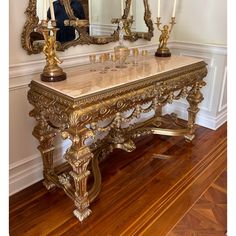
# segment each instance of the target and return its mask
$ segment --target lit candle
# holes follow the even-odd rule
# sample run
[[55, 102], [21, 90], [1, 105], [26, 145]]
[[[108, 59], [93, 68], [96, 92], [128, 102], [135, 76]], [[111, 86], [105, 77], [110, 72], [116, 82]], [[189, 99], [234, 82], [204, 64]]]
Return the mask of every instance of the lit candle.
[[157, 17], [160, 17], [160, 0], [158, 0], [158, 10]]
[[46, 0], [43, 0], [43, 20], [47, 20], [47, 7]]
[[55, 21], [55, 16], [53, 4], [53, 0], [50, 0], [50, 10], [51, 16], [51, 20]]
[[121, 16], [123, 16], [124, 3], [123, 0], [121, 0]]
[[173, 8], [172, 17], [175, 17], [176, 7], [177, 0], [174, 0], [174, 4]]

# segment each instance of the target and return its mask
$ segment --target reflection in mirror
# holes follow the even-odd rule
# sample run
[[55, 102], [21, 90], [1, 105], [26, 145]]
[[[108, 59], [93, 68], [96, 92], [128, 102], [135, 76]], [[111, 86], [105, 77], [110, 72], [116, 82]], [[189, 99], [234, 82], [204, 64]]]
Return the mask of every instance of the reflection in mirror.
[[[72, 46], [75, 46], [81, 44], [104, 44], [118, 40], [118, 22], [111, 23], [112, 19], [132, 20], [131, 16], [133, 16], [134, 21], [125, 32], [131, 32], [123, 38], [132, 41], [142, 38], [149, 40], [152, 38], [154, 29], [151, 17], [151, 13], [149, 9], [148, 0], [67, 0], [54, 0], [55, 14], [55, 18], [61, 17], [61, 20], [57, 22], [58, 31], [57, 40], [59, 42], [57, 50], [64, 50]], [[22, 47], [30, 54], [35, 54], [41, 52], [43, 47], [43, 38], [40, 29], [41, 20], [51, 16], [49, 9], [49, 0], [29, 0], [29, 4], [25, 12], [27, 17], [21, 37]], [[48, 3], [44, 8], [43, 2]], [[77, 9], [81, 12], [77, 14]], [[63, 20], [65, 25], [62, 24]]]
[[[67, 20], [69, 20], [69, 16], [68, 16], [64, 5], [63, 0], [54, 0], [53, 5], [54, 13], [52, 13], [55, 17], [57, 29], [58, 27], [59, 29], [57, 32], [56, 38], [58, 42], [63, 43], [74, 40], [79, 37], [78, 36], [77, 32], [73, 26], [67, 26], [63, 23]], [[73, 11], [74, 16], [79, 19], [88, 19], [88, 0], [79, 1], [77, 0], [70, 0], [70, 6]], [[37, 1], [37, 16], [41, 19], [47, 18], [49, 20], [52, 20], [51, 13], [49, 6], [49, 1], [46, 1], [46, 5], [45, 7], [42, 5], [43, 1]], [[31, 33], [31, 39], [33, 35], [37, 36], [37, 32], [32, 35]], [[47, 14], [45, 17], [45, 10], [46, 9]], [[38, 35], [39, 39], [41, 38], [41, 35]], [[49, 27], [51, 26], [49, 21]], [[40, 25], [41, 21], [39, 21]], [[54, 21], [54, 16], [53, 19]]]
[[133, 10], [132, 10], [134, 14], [133, 13], [134, 18], [134, 22], [132, 26], [132, 31], [135, 32], [148, 32], [148, 28], [142, 16], [141, 18], [140, 16], [144, 15], [145, 10], [144, 7], [143, 0], [136, 0], [134, 1], [133, 2]]
[[90, 34], [91, 36], [102, 35], [110, 35], [117, 29], [117, 25], [116, 24], [112, 24], [111, 19], [116, 18], [121, 18], [121, 0], [90, 0], [89, 6], [90, 24]]
[[[67, 26], [64, 24], [65, 20], [69, 20], [69, 18], [67, 14], [62, 0], [57, 0], [53, 2], [53, 5], [56, 23], [57, 28], [59, 28], [59, 29], [56, 36], [57, 41], [59, 41], [61, 43], [67, 42], [75, 39], [76, 37], [75, 30], [73, 26]], [[83, 7], [81, 3], [76, 0], [71, 0], [70, 3], [70, 5], [73, 11], [75, 17], [79, 19], [85, 19], [85, 15]], [[51, 20], [52, 19], [50, 10], [48, 8], [47, 15], [47, 19]]]

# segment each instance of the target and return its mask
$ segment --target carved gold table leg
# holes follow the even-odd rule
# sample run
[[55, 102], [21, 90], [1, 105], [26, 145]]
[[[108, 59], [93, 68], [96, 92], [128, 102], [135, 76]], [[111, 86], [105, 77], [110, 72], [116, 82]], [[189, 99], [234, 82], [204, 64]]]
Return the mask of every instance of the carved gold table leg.
[[204, 99], [202, 94], [200, 91], [200, 90], [206, 83], [203, 81], [199, 82], [197, 82], [192, 88], [188, 96], [187, 97], [187, 101], [189, 102], [188, 115], [188, 124], [187, 124], [189, 131], [189, 135], [186, 135], [185, 137], [186, 141], [192, 141], [194, 137], [195, 127], [195, 123], [196, 115], [198, 112], [199, 111], [198, 104]]
[[101, 154], [102, 150], [100, 149], [97, 149], [93, 155], [92, 162], [92, 169], [94, 180], [93, 186], [92, 187], [89, 192], [89, 202], [91, 202], [96, 198], [99, 193], [101, 189], [101, 175], [99, 165], [99, 160], [98, 160], [100, 155], [103, 155]]
[[88, 165], [93, 156], [89, 148], [84, 145], [85, 136], [87, 137], [85, 132], [80, 130], [75, 127], [71, 127], [66, 131], [62, 133], [63, 138], [70, 138], [72, 142], [71, 148], [70, 146], [66, 152], [65, 158], [71, 166], [73, 170], [70, 173], [74, 181], [75, 186], [75, 190], [74, 201], [76, 208], [73, 212], [76, 217], [81, 221], [82, 221], [86, 218], [91, 214], [91, 210], [88, 208], [90, 203], [89, 200], [87, 188], [87, 180], [90, 173], [88, 169]]
[[55, 184], [54, 183], [50, 181], [50, 176], [51, 176], [55, 175], [54, 171], [53, 162], [53, 152], [55, 148], [53, 145], [53, 142], [56, 135], [55, 131], [49, 126], [45, 118], [42, 114], [38, 113], [34, 110], [30, 112], [31, 116], [35, 117], [38, 122], [33, 131], [33, 134], [35, 138], [39, 140], [40, 146], [39, 144], [38, 148], [41, 153], [43, 164], [44, 169], [43, 170], [44, 179], [43, 183], [47, 189], [48, 190], [55, 186]]

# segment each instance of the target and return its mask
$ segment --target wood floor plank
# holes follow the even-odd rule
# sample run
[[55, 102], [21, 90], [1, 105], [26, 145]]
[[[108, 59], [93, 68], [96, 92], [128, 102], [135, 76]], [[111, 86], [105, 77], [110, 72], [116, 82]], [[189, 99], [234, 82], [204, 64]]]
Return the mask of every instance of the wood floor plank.
[[227, 229], [227, 173], [225, 169], [223, 172], [204, 194], [201, 197], [197, 202], [184, 217], [180, 221], [166, 236], [184, 235], [184, 232], [194, 233], [194, 235], [219, 235], [224, 236]]
[[[137, 149], [131, 153], [126, 153], [122, 151], [115, 151], [110, 158], [101, 164], [102, 176], [102, 189], [98, 197], [91, 205], [92, 215], [81, 224], [73, 215], [73, 203], [59, 188], [48, 192], [38, 183], [10, 198], [10, 236], [25, 235], [84, 235], [88, 236], [125, 235], [150, 235], [165, 236], [177, 222], [196, 201], [199, 197], [212, 183], [226, 165], [227, 124], [214, 131], [199, 126], [196, 131], [196, 137], [192, 143], [186, 143], [182, 137], [168, 137], [151, 135], [136, 141]], [[156, 158], [157, 154], [169, 156], [171, 158]], [[214, 183], [218, 186], [215, 190], [220, 191], [221, 184]]]

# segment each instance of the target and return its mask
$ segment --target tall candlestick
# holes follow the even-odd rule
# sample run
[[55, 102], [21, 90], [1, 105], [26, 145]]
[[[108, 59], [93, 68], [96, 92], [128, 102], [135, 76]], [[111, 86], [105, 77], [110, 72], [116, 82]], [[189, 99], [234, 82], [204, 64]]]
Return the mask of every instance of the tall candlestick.
[[160, 17], [160, 0], [158, 0], [158, 8], [157, 17]]
[[174, 4], [173, 8], [172, 17], [175, 17], [176, 7], [177, 0], [174, 0]]
[[132, 0], [130, 6], [130, 11], [129, 12], [131, 17], [133, 15], [133, 11], [132, 7], [133, 9], [132, 4]]
[[124, 3], [123, 0], [121, 0], [121, 16], [123, 16]]
[[51, 16], [51, 20], [55, 21], [55, 16], [53, 4], [53, 0], [50, 0], [50, 10]]
[[47, 7], [46, 0], [43, 0], [43, 20], [47, 20]]

